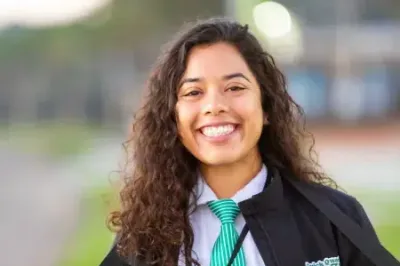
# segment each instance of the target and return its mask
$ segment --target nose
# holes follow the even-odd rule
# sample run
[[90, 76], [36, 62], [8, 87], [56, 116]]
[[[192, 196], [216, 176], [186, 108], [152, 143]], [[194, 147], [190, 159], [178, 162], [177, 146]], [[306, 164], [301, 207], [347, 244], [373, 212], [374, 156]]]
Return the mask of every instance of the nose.
[[214, 116], [228, 111], [228, 104], [222, 92], [219, 91], [219, 89], [209, 89], [206, 95], [207, 96], [203, 98], [204, 100], [203, 104], [202, 113], [205, 115], [212, 115]]

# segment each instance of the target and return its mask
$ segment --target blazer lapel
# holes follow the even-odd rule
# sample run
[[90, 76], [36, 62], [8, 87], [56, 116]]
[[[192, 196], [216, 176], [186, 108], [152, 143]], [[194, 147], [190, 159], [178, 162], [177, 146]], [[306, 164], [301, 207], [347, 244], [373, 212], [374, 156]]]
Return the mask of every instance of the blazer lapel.
[[279, 266], [304, 265], [306, 258], [302, 248], [300, 233], [289, 206], [284, 196], [283, 191], [282, 181], [277, 170], [273, 175], [273, 179], [270, 185], [261, 193], [246, 201], [240, 203], [239, 205], [248, 224], [252, 235], [262, 257], [266, 265], [270, 266], [274, 265]]

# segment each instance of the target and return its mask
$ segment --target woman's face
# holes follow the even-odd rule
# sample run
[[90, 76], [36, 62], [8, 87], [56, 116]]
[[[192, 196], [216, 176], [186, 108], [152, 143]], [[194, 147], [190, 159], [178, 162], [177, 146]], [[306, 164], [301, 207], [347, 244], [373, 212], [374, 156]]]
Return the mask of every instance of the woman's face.
[[261, 93], [258, 83], [241, 55], [234, 46], [226, 43], [219, 43], [199, 46], [192, 49], [188, 57], [186, 70], [178, 88], [178, 100], [176, 106], [178, 121], [178, 128], [182, 143], [201, 163], [208, 165], [225, 165], [237, 162], [258, 154], [257, 143], [261, 135], [263, 124], [263, 112], [261, 104]]

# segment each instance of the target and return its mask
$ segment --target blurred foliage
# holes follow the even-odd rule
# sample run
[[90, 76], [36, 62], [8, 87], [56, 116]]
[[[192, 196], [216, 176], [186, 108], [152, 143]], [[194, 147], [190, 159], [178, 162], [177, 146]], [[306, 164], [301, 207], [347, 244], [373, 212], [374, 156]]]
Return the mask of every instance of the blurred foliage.
[[99, 129], [95, 126], [58, 123], [60, 124], [46, 124], [24, 125], [14, 125], [10, 127], [0, 129], [0, 135], [3, 139], [7, 139], [9, 145], [15, 149], [31, 153], [39, 153], [54, 159], [75, 155], [87, 151], [90, 147], [92, 142], [99, 133]]
[[153, 39], [165, 38], [184, 22], [199, 17], [206, 17], [218, 15], [223, 13], [223, 1], [207, 0], [202, 1], [188, 0], [178, 0], [162, 1], [150, 0], [146, 1], [132, 0], [114, 0], [110, 5], [96, 12], [86, 20], [72, 25], [38, 29], [31, 29], [14, 26], [0, 32], [0, 65], [14, 61], [18, 58], [22, 60], [41, 60], [60, 61], [64, 64], [77, 60], [85, 53], [92, 53], [104, 49], [132, 49], [140, 53], [151, 54], [148, 49], [152, 48], [151, 43]]
[[224, 11], [224, 1], [220, 0], [176, 0], [164, 1], [114, 0], [107, 6], [98, 10], [83, 20], [70, 25], [34, 29], [16, 25], [0, 30], [0, 121], [7, 123], [22, 122], [51, 121], [57, 119], [63, 119], [100, 124], [107, 123], [118, 124], [122, 123], [125, 105], [129, 109], [136, 103], [134, 99], [122, 104], [127, 94], [131, 95], [140, 91], [142, 81], [140, 75], [147, 71], [159, 53], [160, 44], [166, 42], [183, 22], [199, 18], [222, 15]]

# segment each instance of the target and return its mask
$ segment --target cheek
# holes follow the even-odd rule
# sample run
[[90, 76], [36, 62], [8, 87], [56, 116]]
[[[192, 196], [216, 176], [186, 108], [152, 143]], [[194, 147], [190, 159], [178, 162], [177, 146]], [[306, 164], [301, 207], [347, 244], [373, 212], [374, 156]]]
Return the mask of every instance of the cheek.
[[263, 120], [263, 110], [260, 101], [257, 99], [250, 98], [252, 99], [243, 100], [237, 103], [236, 106], [238, 111], [241, 115], [244, 120], [250, 122], [248, 123], [252, 126], [262, 126]]
[[248, 113], [249, 117], [248, 118], [250, 122], [251, 129], [255, 131], [253, 132], [261, 131], [263, 126], [263, 111], [261, 107], [262, 106], [254, 106]]
[[185, 105], [181, 105], [177, 104], [176, 110], [177, 118], [177, 123], [178, 133], [182, 139], [186, 139], [188, 138], [191, 131], [191, 126], [194, 120], [193, 111]]
[[181, 115], [183, 114], [181, 112], [177, 111], [177, 127], [179, 136], [182, 138], [184, 137], [185, 125], [185, 117]]
[[254, 118], [254, 123], [258, 124], [256, 125], [262, 128], [263, 127], [264, 113], [264, 112], [261, 101], [261, 95], [259, 94], [257, 94], [257, 96], [253, 98], [252, 110], [252, 115]]

